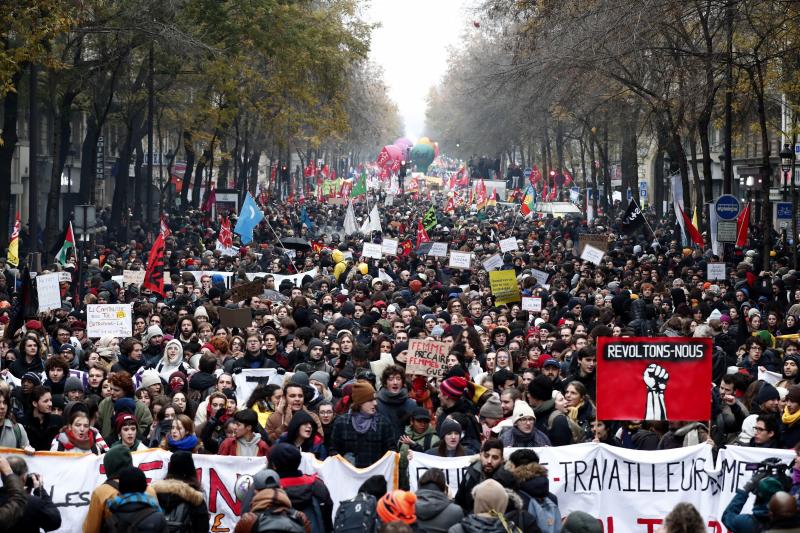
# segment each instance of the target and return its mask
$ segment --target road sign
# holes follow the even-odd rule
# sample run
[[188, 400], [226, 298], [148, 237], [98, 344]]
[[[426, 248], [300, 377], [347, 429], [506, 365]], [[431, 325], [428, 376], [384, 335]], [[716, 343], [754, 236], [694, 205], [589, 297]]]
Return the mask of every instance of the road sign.
[[723, 221], [721, 220], [717, 222], [717, 241], [721, 243], [735, 243], [737, 239], [737, 225], [736, 221]]
[[796, 154], [800, 155], [800, 143], [796, 143], [794, 148], [795, 154]]
[[738, 217], [740, 210], [740, 204], [738, 199], [734, 196], [726, 193], [718, 198], [715, 204], [716, 213], [721, 220], [734, 220]]
[[773, 226], [776, 231], [780, 231], [788, 227], [792, 219], [792, 202], [775, 202], [773, 213]]
[[647, 182], [639, 182], [639, 195], [642, 200], [643, 200], [647, 199], [648, 195]]

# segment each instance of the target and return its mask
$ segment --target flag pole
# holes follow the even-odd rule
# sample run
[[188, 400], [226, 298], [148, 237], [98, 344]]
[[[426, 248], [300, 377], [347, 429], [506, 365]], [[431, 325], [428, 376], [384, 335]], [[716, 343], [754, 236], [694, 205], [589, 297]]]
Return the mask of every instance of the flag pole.
[[276, 240], [280, 245], [283, 250], [285, 255], [289, 258], [290, 262], [294, 268], [296, 275], [300, 273], [297, 268], [292, 257], [288, 254], [286, 249], [281, 240], [270, 223], [267, 217], [265, 215], [264, 220], [270, 229], [275, 237]]

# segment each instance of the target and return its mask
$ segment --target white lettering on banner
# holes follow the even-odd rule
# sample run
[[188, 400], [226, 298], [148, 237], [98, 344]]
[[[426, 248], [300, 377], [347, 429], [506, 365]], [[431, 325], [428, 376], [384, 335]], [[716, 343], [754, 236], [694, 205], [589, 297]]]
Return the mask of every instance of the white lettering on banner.
[[499, 241], [500, 248], [502, 253], [513, 251], [518, 251], [518, 244], [516, 238], [512, 237], [508, 237]]
[[[81, 531], [88, 509], [92, 491], [106, 480], [102, 466], [102, 456], [52, 452], [40, 452], [33, 456], [24, 456], [29, 471], [42, 474], [45, 487], [61, 514], [62, 524], [59, 533]], [[210, 526], [212, 531], [233, 531], [241, 512], [241, 503], [235, 495], [235, 482], [242, 475], [253, 475], [265, 467], [265, 457], [245, 457], [210, 455], [192, 455], [210, 514]], [[330, 458], [321, 463], [305, 452], [301, 468], [305, 474], [316, 474], [326, 485], [334, 502], [334, 515], [340, 501], [354, 497], [359, 487], [368, 478], [376, 474], [386, 478], [390, 489], [397, 488], [397, 468], [399, 455], [390, 452], [368, 468], [356, 469], [338, 456]], [[171, 453], [160, 449], [132, 453], [134, 464], [146, 474], [148, 481], [159, 480], [165, 477]], [[0, 448], [1, 453], [15, 453], [12, 449]]]
[[132, 308], [131, 304], [91, 304], [87, 306], [87, 336], [93, 338], [98, 338], [106, 336], [119, 337], [130, 337], [132, 334]]
[[246, 404], [252, 393], [258, 385], [276, 384], [282, 387], [284, 380], [284, 374], [278, 374], [277, 369], [271, 368], [266, 369], [243, 369], [241, 372], [234, 374], [233, 378], [235, 386], [237, 401], [239, 408], [243, 408]]
[[383, 255], [396, 256], [399, 244], [398, 239], [384, 238], [381, 244], [381, 250]]
[[53, 309], [59, 309], [62, 305], [59, 281], [59, 273], [53, 273], [49, 274], [43, 274], [36, 277], [38, 303], [38, 311], [42, 312]]
[[364, 242], [362, 250], [362, 257], [366, 257], [378, 259], [382, 259], [382, 248], [381, 244], [372, 243], [368, 243]]

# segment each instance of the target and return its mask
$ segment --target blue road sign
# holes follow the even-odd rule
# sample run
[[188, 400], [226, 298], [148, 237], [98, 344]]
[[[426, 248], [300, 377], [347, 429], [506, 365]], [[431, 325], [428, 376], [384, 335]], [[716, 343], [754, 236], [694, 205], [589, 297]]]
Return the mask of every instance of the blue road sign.
[[740, 210], [740, 204], [738, 199], [734, 196], [726, 193], [718, 198], [715, 204], [716, 213], [721, 220], [733, 220], [738, 217]]

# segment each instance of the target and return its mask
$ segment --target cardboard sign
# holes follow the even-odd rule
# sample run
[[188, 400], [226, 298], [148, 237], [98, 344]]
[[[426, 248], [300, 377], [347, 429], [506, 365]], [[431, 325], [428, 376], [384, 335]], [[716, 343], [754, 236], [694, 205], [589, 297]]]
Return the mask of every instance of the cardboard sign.
[[379, 259], [382, 257], [382, 245], [380, 244], [364, 242], [362, 250], [362, 257], [365, 257]]
[[116, 337], [128, 337], [132, 336], [132, 310], [130, 304], [91, 304], [87, 306], [87, 336], [93, 338], [99, 338], [107, 336]]
[[516, 238], [512, 237], [508, 237], [499, 241], [500, 248], [503, 253], [513, 251], [518, 251], [518, 244]]
[[607, 252], [608, 250], [608, 235], [602, 234], [583, 234], [579, 235], [578, 248], [578, 255], [582, 256], [585, 247], [588, 243], [597, 249]]
[[43, 274], [36, 277], [38, 304], [39, 313], [53, 309], [59, 309], [62, 305], [59, 281], [59, 273], [53, 273], [49, 274]]
[[535, 269], [531, 269], [531, 274], [537, 281], [542, 286], [546, 285], [550, 275], [549, 273]]
[[448, 266], [451, 268], [466, 269], [471, 269], [471, 253], [467, 252], [450, 251], [450, 258]]
[[436, 257], [447, 257], [448, 253], [448, 243], [434, 242], [431, 247], [428, 255]]
[[410, 375], [417, 375], [440, 378], [444, 375], [446, 368], [446, 361], [448, 350], [445, 343], [437, 341], [430, 341], [419, 339], [412, 339], [409, 342], [406, 366], [406, 373]]
[[707, 280], [726, 280], [726, 264], [722, 262], [709, 262], [707, 265]]
[[503, 264], [502, 258], [499, 254], [495, 254], [487, 259], [482, 263], [483, 268], [488, 272], [501, 268]]
[[381, 244], [381, 252], [383, 255], [396, 256], [399, 244], [398, 239], [384, 238]]
[[605, 252], [589, 244], [586, 244], [580, 257], [582, 260], [586, 260], [595, 264], [599, 266], [602, 262]]
[[231, 299], [234, 303], [242, 301], [252, 297], [261, 295], [264, 289], [263, 280], [257, 279], [256, 280], [233, 287], [231, 291]]
[[[711, 373], [712, 338], [654, 337], [635, 337], [629, 338], [599, 337], [597, 347], [597, 418], [604, 420], [708, 420], [710, 416], [712, 378]], [[625, 401], [620, 401], [620, 391], [625, 391]]]
[[542, 309], [542, 298], [538, 297], [522, 297], [521, 308], [528, 311], [535, 312], [540, 312]]
[[519, 288], [514, 270], [504, 270], [500, 271], [493, 271], [489, 273], [491, 293], [495, 296], [495, 301], [498, 305], [513, 302], [519, 302], [521, 299]]
[[123, 285], [133, 285], [140, 286], [144, 281], [146, 271], [142, 270], [123, 270]]
[[72, 273], [67, 271], [63, 271], [58, 273], [58, 278], [59, 282], [68, 282], [66, 283], [72, 282]]
[[252, 310], [248, 307], [237, 309], [229, 309], [220, 305], [216, 309], [219, 316], [221, 326], [230, 327], [246, 328], [250, 326], [252, 322]]

